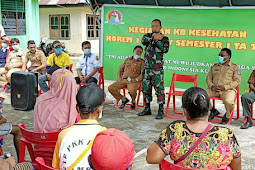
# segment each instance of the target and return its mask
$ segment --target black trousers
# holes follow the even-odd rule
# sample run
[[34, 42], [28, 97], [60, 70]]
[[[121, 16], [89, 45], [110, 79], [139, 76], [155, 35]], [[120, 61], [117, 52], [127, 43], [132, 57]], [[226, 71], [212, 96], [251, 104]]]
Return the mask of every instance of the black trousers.
[[[86, 83], [90, 83], [93, 82], [97, 84], [98, 80], [96, 78], [92, 77], [90, 77], [86, 82]], [[80, 78], [79, 77], [75, 77], [76, 82], [77, 84], [81, 83]]]

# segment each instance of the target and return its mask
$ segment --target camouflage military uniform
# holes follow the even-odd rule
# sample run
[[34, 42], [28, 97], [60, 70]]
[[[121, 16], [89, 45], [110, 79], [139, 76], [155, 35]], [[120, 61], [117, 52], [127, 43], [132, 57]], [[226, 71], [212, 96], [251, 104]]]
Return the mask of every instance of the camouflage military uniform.
[[145, 96], [146, 103], [148, 103], [152, 101], [152, 86], [153, 86], [156, 92], [158, 105], [159, 104], [165, 104], [164, 82], [163, 58], [163, 54], [168, 52], [169, 48], [169, 41], [168, 37], [164, 36], [162, 40], [157, 41], [157, 42], [153, 40], [153, 37], [151, 33], [148, 33], [143, 36], [142, 40], [142, 44], [146, 46], [145, 48], [145, 52], [143, 69], [142, 73], [143, 77], [142, 82], [142, 86], [143, 86], [142, 90]]

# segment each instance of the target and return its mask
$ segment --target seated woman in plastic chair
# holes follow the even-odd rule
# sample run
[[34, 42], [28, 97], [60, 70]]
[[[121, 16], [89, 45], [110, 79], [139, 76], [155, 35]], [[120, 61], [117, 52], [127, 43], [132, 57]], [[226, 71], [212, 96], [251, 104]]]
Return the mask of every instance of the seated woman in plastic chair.
[[182, 107], [187, 121], [180, 120], [174, 121], [164, 129], [159, 137], [148, 149], [146, 159], [149, 164], [159, 164], [168, 155], [178, 165], [185, 167], [197, 169], [210, 169], [223, 168], [230, 166], [234, 170], [241, 170], [241, 151], [235, 136], [231, 130], [225, 127], [213, 126], [208, 123], [209, 97], [203, 89], [197, 87], [193, 87], [186, 90], [182, 98]]
[[[51, 81], [51, 87], [49, 91], [40, 95], [37, 99], [34, 110], [34, 132], [55, 132], [60, 130], [66, 128], [75, 123], [77, 116], [79, 119], [78, 113], [76, 109], [76, 100], [77, 88], [75, 80], [72, 73], [68, 70], [64, 69], [59, 69], [53, 73]], [[54, 148], [46, 148], [35, 146], [34, 149], [36, 158], [39, 156], [44, 158], [46, 164], [50, 166], [53, 158]]]

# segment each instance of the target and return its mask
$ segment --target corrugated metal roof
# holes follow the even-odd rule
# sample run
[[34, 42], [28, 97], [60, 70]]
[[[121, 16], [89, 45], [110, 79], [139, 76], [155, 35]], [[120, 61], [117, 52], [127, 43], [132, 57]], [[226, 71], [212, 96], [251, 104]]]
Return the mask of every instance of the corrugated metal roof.
[[89, 0], [91, 5], [92, 5], [95, 9], [96, 5], [102, 6], [100, 5], [107, 4], [115, 4], [134, 5], [142, 5], [161, 6], [204, 6], [215, 7], [234, 6], [255, 6], [255, 0]]
[[70, 5], [75, 4], [73, 5], [77, 4], [86, 3], [88, 2], [85, 0], [39, 0], [39, 5], [66, 5], [64, 4]]

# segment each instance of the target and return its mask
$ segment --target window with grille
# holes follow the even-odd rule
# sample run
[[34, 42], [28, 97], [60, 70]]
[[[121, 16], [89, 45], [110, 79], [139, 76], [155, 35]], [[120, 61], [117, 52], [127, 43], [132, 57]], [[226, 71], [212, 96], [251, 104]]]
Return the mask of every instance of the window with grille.
[[70, 39], [70, 15], [51, 15], [49, 16], [50, 34], [50, 39], [62, 39], [62, 40], [66, 39]]
[[[88, 40], [92, 40], [99, 39], [99, 26], [94, 15], [87, 15], [87, 38]], [[98, 20], [99, 18], [99, 16], [95, 16], [97, 17]]]
[[5, 31], [6, 35], [25, 35], [26, 33], [26, 25], [25, 6], [25, 0], [1, 0], [2, 21], [2, 24]]

